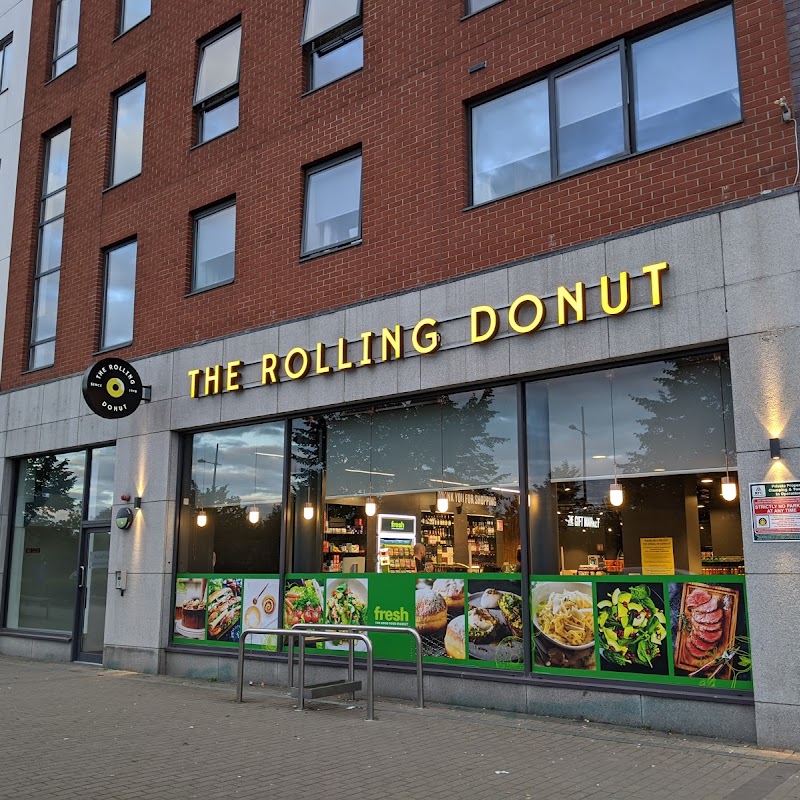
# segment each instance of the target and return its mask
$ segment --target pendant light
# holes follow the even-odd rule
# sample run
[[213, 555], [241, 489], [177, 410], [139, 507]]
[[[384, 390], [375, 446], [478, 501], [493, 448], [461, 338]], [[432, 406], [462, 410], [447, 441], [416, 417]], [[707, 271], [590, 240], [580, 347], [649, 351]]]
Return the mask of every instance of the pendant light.
[[737, 483], [730, 478], [729, 469], [729, 457], [727, 443], [727, 430], [725, 416], [725, 403], [721, 362], [721, 358], [718, 356], [718, 364], [720, 383], [720, 396], [722, 415], [724, 444], [726, 475], [721, 481], [721, 494], [724, 499], [729, 502], [736, 499], [738, 492]]
[[[438, 401], [440, 405], [440, 433], [441, 453], [440, 451], [442, 485], [444, 483], [444, 442], [443, 419], [443, 410], [445, 398], [441, 396]], [[442, 488], [437, 493], [436, 509], [438, 513], [446, 513], [449, 508], [449, 499]]]
[[[259, 524], [261, 513], [259, 508], [255, 503], [247, 508], [247, 517], [249, 522], [253, 525]], [[254, 497], [257, 497], [257, 463], [258, 453], [254, 453]]]
[[368, 517], [374, 517], [378, 508], [372, 493], [372, 460], [373, 438], [373, 418], [374, 410], [370, 409], [368, 413], [370, 414], [370, 438], [369, 461], [369, 494], [365, 506], [365, 512]]
[[[200, 459], [203, 464], [203, 491], [202, 489], [200, 508], [196, 517], [196, 523], [198, 527], [202, 528], [206, 526], [208, 518], [204, 508], [203, 498], [205, 494], [205, 479], [206, 459]], [[217, 457], [215, 454], [215, 462]]]
[[615, 429], [613, 399], [613, 376], [609, 375], [611, 407], [612, 441], [612, 453], [614, 472], [614, 482], [610, 485], [609, 492], [609, 501], [612, 506], [617, 507], [622, 506], [624, 499], [624, 494], [622, 485], [618, 482], [617, 475], [616, 453], [615, 442]]
[[303, 518], [309, 521], [313, 519], [315, 511], [314, 510], [314, 506], [310, 499], [310, 475], [309, 480], [307, 487], [307, 500], [303, 507]]

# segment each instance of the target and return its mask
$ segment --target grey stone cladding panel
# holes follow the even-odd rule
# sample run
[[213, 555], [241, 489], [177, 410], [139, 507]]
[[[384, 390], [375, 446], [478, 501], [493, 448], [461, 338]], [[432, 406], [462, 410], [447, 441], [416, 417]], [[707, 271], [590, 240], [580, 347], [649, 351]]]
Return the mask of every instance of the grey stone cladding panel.
[[10, 458], [22, 456], [36, 453], [40, 451], [40, 446], [42, 426], [36, 426], [32, 427], [11, 429], [7, 432], [5, 456]]
[[763, 202], [750, 204], [721, 212], [721, 219], [725, 280], [729, 286], [755, 280], [766, 283], [764, 279], [798, 271], [797, 255], [800, 251], [800, 211], [797, 194], [790, 194]]
[[740, 336], [796, 326], [800, 317], [800, 270], [773, 275], [768, 279], [754, 279], [726, 286], [726, 298], [728, 314], [728, 329], [730, 337]]
[[62, 450], [77, 448], [79, 444], [79, 421], [77, 417], [54, 422], [44, 423], [40, 426], [39, 444], [38, 448], [43, 451]]
[[[786, 367], [795, 361], [800, 350], [800, 325], [779, 330], [734, 337], [729, 341], [737, 450], [747, 451], [768, 449], [768, 439], [777, 436], [781, 438], [783, 448], [800, 447], [800, 426], [796, 424], [797, 405], [800, 400], [800, 369]], [[797, 301], [800, 307], [800, 296]]]
[[[105, 646], [139, 647], [156, 649], [165, 646], [165, 620], [169, 618], [168, 607], [171, 588], [171, 573], [138, 573], [129, 570], [127, 576], [127, 587], [123, 596], [110, 585], [106, 608], [105, 631]], [[111, 563], [110, 569], [118, 569]]]
[[757, 703], [781, 704], [794, 707], [796, 715], [800, 718], [800, 701], [797, 690], [797, 649], [791, 644], [797, 640], [796, 610], [800, 601], [796, 571], [792, 574], [751, 574], [747, 575], [748, 616], [753, 662], [754, 697]]
[[778, 704], [761, 701], [756, 699], [756, 718], [757, 738], [759, 747], [778, 750], [800, 750], [800, 710], [796, 704]]
[[42, 397], [44, 389], [44, 385], [39, 385], [12, 392], [8, 396], [8, 409], [7, 426], [9, 430], [39, 425], [42, 420]]
[[654, 257], [659, 261], [666, 261], [671, 267], [669, 280], [664, 283], [665, 298], [678, 297], [724, 286], [724, 275], [719, 214], [712, 214], [654, 229]]
[[81, 392], [82, 379], [78, 375], [68, 378], [55, 381], [43, 385], [41, 393], [42, 415], [41, 419], [42, 423], [47, 423], [70, 419], [78, 417], [84, 401]]

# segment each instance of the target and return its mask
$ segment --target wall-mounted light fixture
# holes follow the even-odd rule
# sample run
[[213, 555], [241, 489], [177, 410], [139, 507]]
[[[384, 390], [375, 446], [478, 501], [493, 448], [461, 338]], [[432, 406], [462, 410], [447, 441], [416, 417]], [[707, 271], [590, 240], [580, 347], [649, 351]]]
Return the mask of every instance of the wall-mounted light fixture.
[[141, 509], [142, 507], [142, 497], [134, 497], [133, 499], [133, 503], [134, 509]]
[[781, 444], [779, 438], [772, 438], [769, 440], [770, 450], [770, 455], [772, 460], [777, 460], [781, 459]]

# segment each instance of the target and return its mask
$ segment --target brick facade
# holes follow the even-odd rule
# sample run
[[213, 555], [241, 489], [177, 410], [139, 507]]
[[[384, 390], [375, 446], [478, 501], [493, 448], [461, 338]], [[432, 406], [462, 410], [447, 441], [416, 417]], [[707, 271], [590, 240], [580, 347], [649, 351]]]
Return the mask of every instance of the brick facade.
[[[744, 122], [469, 210], [466, 102], [624, 36], [704, 7], [686, 1], [547, 3], [507, 0], [463, 21], [463, 1], [364, 3], [364, 69], [304, 97], [303, 59], [299, 43], [304, 3], [252, 0], [244, 6], [228, 0], [153, 2], [153, 16], [118, 39], [115, 4], [83, 4], [77, 67], [49, 83], [54, 0], [35, 0], [17, 201], [2, 384], [5, 390], [84, 370], [98, 347], [102, 285], [102, 248], [136, 234], [138, 247], [134, 343], [114, 353], [129, 358], [311, 314], [487, 268], [787, 187], [796, 170], [793, 127], [784, 123], [772, 101], [793, 91], [784, 3], [777, 0], [738, 0], [734, 3]], [[71, 118], [72, 128], [55, 366], [26, 374], [44, 132]], [[359, 144], [363, 151], [363, 244], [300, 262], [304, 166]], [[199, 37], [240, 14], [242, 23], [240, 127], [193, 150], [192, 101]], [[188, 297], [191, 267], [191, 211], [235, 193], [237, 203], [235, 283]], [[106, 192], [111, 133], [112, 92], [143, 73], [147, 76], [143, 174]], [[467, 68], [483, 60], [488, 67], [470, 75]]]

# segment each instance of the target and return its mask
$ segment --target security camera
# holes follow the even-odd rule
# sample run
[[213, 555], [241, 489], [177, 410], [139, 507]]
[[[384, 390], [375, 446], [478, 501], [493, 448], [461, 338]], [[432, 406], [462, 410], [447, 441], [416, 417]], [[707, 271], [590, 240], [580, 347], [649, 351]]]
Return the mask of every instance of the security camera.
[[782, 115], [783, 122], [789, 122], [793, 120], [791, 108], [789, 106], [785, 96], [783, 96], [774, 102], [775, 105], [780, 107]]

